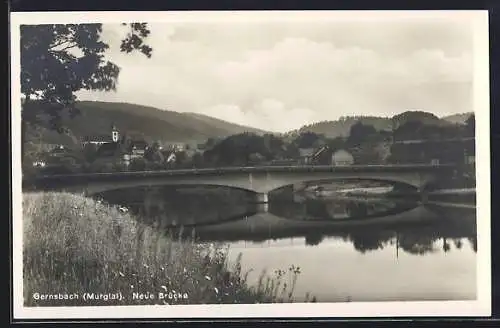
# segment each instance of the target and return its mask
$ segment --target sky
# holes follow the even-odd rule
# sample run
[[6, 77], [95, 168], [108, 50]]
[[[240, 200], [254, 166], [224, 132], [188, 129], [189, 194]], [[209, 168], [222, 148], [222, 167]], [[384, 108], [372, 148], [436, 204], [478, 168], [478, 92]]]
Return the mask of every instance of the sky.
[[153, 49], [153, 56], [149, 59], [140, 53], [124, 54], [119, 51], [120, 41], [126, 33], [125, 27], [118, 24], [103, 24], [102, 39], [111, 45], [106, 57], [121, 68], [116, 92], [79, 92], [79, 99], [90, 100], [128, 102], [181, 112], [192, 112], [204, 114], [231, 122], [277, 132], [286, 132], [314, 122], [337, 119], [347, 115], [364, 115], [391, 116], [407, 110], [423, 110], [441, 116], [472, 111], [473, 47], [473, 28], [467, 21], [451, 16], [447, 19], [421, 16], [412, 19], [318, 20], [274, 21], [266, 18], [260, 21], [164, 22], [148, 23], [152, 34], [145, 40]]

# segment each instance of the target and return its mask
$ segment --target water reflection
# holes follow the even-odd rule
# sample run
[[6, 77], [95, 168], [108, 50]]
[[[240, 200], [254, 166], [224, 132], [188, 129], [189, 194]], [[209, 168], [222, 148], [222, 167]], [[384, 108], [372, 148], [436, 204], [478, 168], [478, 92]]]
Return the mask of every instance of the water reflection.
[[299, 202], [282, 202], [270, 203], [269, 208], [269, 212], [282, 217], [295, 220], [311, 220], [318, 221], [347, 220], [351, 221], [356, 220], [363, 220], [391, 215], [401, 213], [411, 209], [417, 207], [418, 203], [414, 201], [408, 201], [387, 199], [364, 197], [342, 197], [339, 196], [329, 199], [320, 198], [316, 199], [307, 198]]
[[182, 226], [195, 226], [219, 223], [230, 220], [236, 220], [246, 216], [251, 216], [257, 213], [258, 209], [257, 205], [249, 206], [253, 196], [251, 192], [236, 189], [224, 188], [213, 186], [194, 187], [190, 186], [164, 186], [160, 187], [147, 187], [120, 189], [104, 192], [95, 196], [112, 204], [125, 206], [145, 223], [155, 225], [165, 229]]
[[252, 203], [253, 193], [244, 191], [218, 187], [186, 187], [149, 187], [108, 191], [97, 196], [108, 202], [125, 206], [145, 223], [153, 225], [168, 233], [181, 233], [187, 236], [195, 235], [201, 241], [235, 242], [246, 241], [254, 243], [262, 243], [293, 238], [304, 238], [304, 246], [318, 246], [327, 239], [333, 239], [352, 244], [356, 252], [363, 253], [392, 247], [410, 254], [421, 255], [440, 251], [448, 252], [452, 249], [462, 249], [464, 240], [468, 240], [472, 250], [477, 251], [475, 210], [452, 210], [434, 206], [424, 206], [413, 201], [388, 199], [381, 197], [367, 197], [337, 196], [333, 198], [302, 198], [297, 201], [281, 201], [271, 202], [267, 207]]

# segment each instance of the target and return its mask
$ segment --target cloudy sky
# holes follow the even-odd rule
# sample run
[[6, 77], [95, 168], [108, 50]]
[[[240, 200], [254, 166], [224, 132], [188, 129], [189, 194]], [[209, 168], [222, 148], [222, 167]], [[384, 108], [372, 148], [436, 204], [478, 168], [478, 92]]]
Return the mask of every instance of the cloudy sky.
[[109, 59], [122, 67], [117, 92], [107, 93], [81, 92], [79, 99], [128, 102], [183, 112], [197, 112], [233, 122], [279, 132], [287, 131], [313, 122], [336, 119], [345, 115], [372, 115], [391, 116], [406, 110], [421, 109], [439, 116], [472, 111], [472, 26], [461, 19], [423, 18], [414, 19], [317, 21], [272, 22], [272, 20], [227, 22], [150, 22], [151, 35], [146, 42], [154, 48], [153, 57], [149, 59], [140, 54], [124, 54], [119, 52], [119, 43], [125, 32], [121, 25], [105, 24], [102, 38], [110, 43]]

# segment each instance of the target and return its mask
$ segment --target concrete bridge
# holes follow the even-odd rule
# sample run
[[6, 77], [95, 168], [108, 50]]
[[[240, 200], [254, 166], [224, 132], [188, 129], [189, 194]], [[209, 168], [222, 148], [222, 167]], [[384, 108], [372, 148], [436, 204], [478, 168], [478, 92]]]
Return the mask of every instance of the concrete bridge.
[[252, 191], [257, 194], [257, 202], [267, 203], [268, 193], [273, 190], [299, 183], [314, 183], [338, 180], [366, 180], [379, 181], [410, 186], [418, 190], [422, 190], [429, 184], [445, 174], [453, 171], [454, 165], [443, 165], [412, 165], [369, 165], [337, 166], [278, 166], [236, 167], [158, 171], [102, 173], [42, 176], [29, 181], [30, 186], [40, 189], [64, 190], [71, 192], [84, 192], [87, 196], [111, 190], [144, 186], [179, 185], [209, 185], [224, 186]]

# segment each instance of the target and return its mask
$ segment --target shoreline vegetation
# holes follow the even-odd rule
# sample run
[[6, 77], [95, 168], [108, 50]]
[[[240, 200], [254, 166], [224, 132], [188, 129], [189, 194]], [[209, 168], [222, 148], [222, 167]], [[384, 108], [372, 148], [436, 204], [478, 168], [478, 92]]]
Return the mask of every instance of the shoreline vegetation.
[[[23, 197], [23, 290], [25, 306], [159, 305], [164, 304], [243, 304], [293, 302], [295, 285], [301, 269], [292, 265], [285, 270], [277, 270], [269, 274], [262, 271], [258, 284], [254, 286], [247, 284], [248, 272], [241, 272], [241, 253], [236, 261], [228, 262], [227, 247], [222, 244], [206, 243], [197, 243], [192, 240], [169, 237], [146, 225], [129, 213], [122, 213], [117, 206], [111, 206], [80, 195], [58, 192], [24, 192]], [[317, 302], [316, 298], [306, 295], [306, 302]]]

